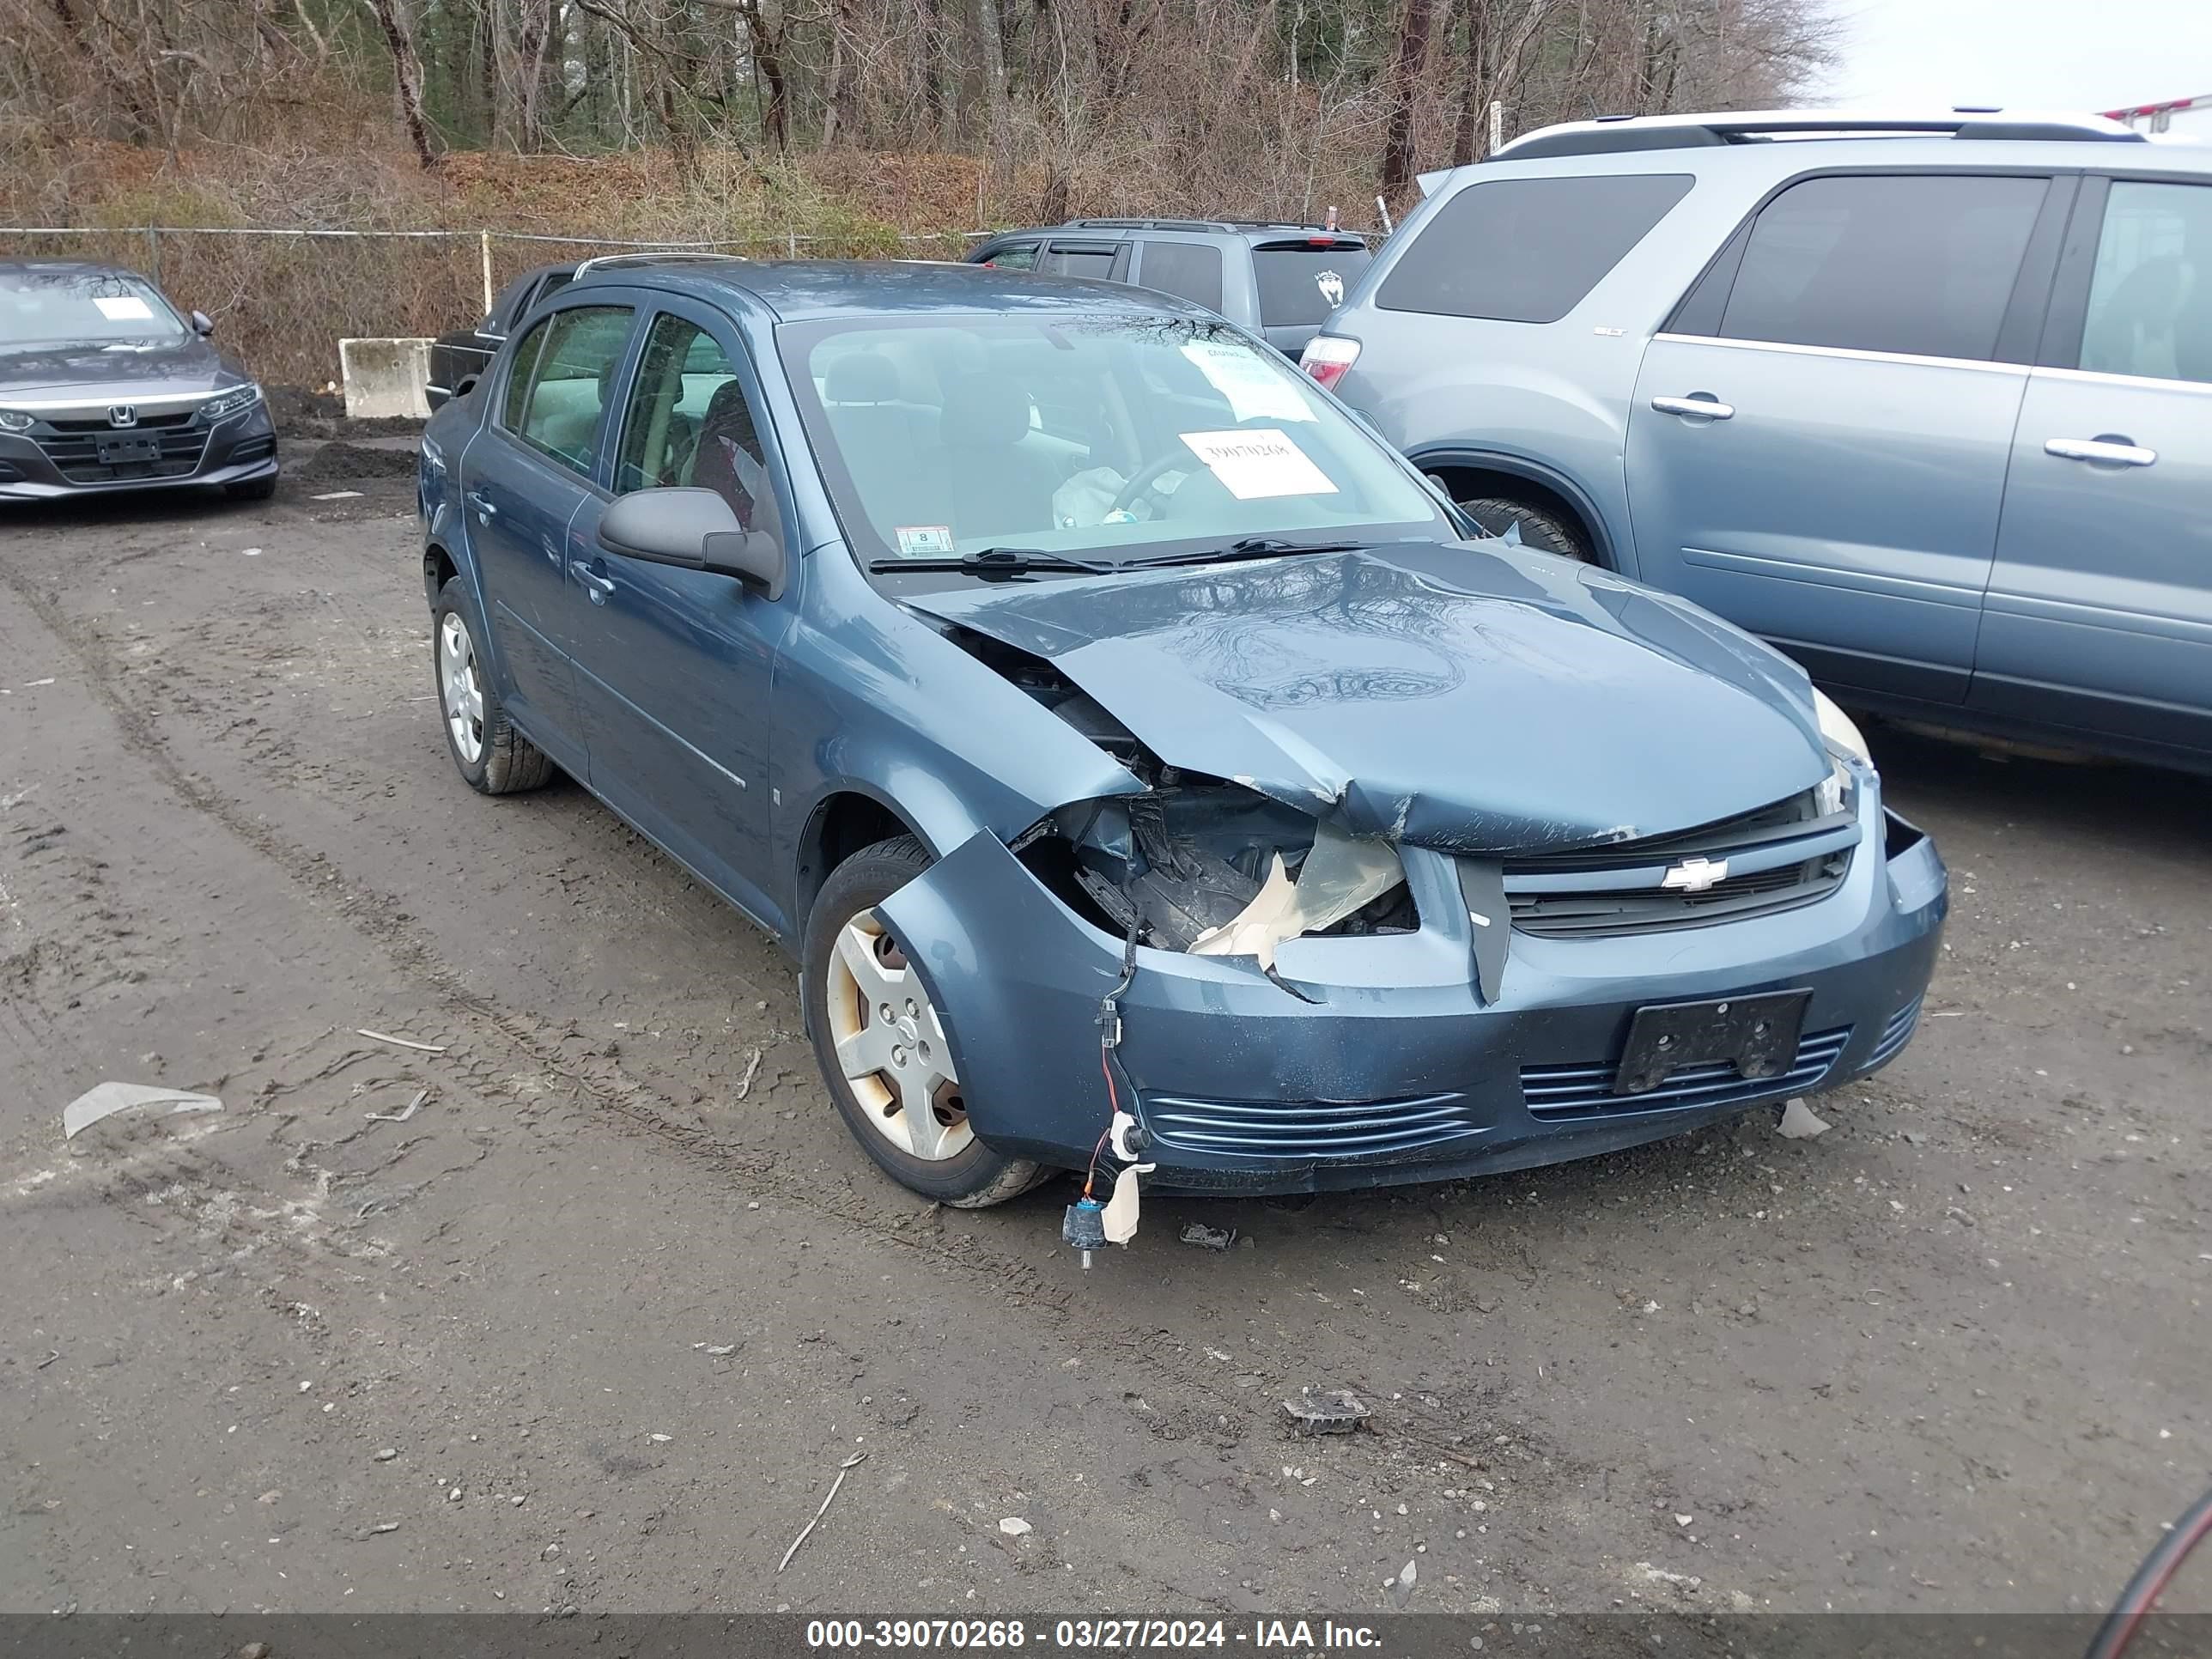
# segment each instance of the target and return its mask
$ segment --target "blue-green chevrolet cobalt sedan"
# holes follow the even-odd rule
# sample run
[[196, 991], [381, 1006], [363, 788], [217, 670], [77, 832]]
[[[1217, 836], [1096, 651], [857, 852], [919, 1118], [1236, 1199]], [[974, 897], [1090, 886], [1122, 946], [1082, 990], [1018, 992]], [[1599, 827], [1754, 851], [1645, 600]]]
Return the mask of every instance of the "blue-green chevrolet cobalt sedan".
[[1207, 312], [1128, 288], [955, 265], [599, 260], [520, 322], [488, 374], [430, 423], [421, 471], [424, 568], [446, 741], [469, 785], [500, 795], [567, 771], [790, 950], [828, 1092], [863, 1148], [896, 1180], [948, 1203], [988, 1204], [1097, 1157], [1117, 1109], [1155, 1186], [1269, 1193], [1441, 1179], [1617, 1149], [1862, 1075], [1893, 1060], [1912, 1034], [1946, 912], [1945, 872], [1929, 839], [1886, 809], [1860, 736], [1785, 659], [1689, 605], [1598, 570], [1477, 535], [1407, 464], [1275, 352]]

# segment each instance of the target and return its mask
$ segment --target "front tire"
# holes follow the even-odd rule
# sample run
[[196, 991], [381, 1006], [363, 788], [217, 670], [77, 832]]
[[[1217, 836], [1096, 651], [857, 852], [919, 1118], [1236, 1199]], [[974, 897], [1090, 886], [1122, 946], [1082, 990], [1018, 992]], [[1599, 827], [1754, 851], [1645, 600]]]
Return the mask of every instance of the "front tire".
[[872, 845], [839, 865], [827, 878], [810, 912], [801, 958], [803, 1018], [826, 1085], [849, 1131], [886, 1174], [919, 1194], [956, 1207], [982, 1207], [1005, 1201], [1035, 1186], [1046, 1172], [1036, 1162], [999, 1154], [976, 1138], [969, 1122], [957, 1062], [929, 995], [876, 908], [930, 866], [932, 860], [915, 837], [904, 836]]
[[1489, 535], [1504, 538], [1510, 527], [1518, 524], [1520, 544], [1534, 550], [1548, 552], [1581, 562], [1595, 562], [1591, 548], [1578, 529], [1544, 509], [1508, 498], [1485, 498], [1459, 502], [1459, 506]]
[[279, 481], [278, 476], [271, 473], [269, 477], [227, 484], [223, 488], [225, 497], [233, 501], [256, 502], [270, 501], [276, 495]]
[[434, 684], [449, 754], [464, 779], [481, 794], [499, 795], [537, 788], [547, 781], [554, 770], [550, 759], [513, 726], [500, 700], [481, 648], [482, 634], [473, 605], [461, 578], [456, 575], [441, 588], [433, 617], [432, 651]]

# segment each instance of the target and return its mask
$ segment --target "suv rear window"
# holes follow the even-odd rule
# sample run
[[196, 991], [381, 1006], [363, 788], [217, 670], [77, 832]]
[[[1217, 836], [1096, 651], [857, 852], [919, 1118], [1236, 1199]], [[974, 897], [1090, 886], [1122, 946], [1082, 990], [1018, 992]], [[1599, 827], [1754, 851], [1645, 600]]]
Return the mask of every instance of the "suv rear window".
[[1634, 175], [1504, 179], [1473, 185], [1455, 194], [1420, 230], [1384, 279], [1375, 302], [1383, 309], [1527, 323], [1550, 323], [1565, 316], [1683, 197], [1694, 183], [1690, 174]]
[[1266, 328], [1318, 324], [1337, 307], [1371, 262], [1372, 253], [1363, 245], [1348, 242], [1322, 248], [1301, 242], [1255, 246], [1253, 256], [1261, 324]]

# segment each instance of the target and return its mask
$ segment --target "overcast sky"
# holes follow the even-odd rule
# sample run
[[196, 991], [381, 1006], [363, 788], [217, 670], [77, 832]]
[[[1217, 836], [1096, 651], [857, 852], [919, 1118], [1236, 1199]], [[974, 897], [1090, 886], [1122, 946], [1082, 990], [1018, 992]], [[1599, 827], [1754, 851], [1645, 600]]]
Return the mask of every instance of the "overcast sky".
[[1995, 104], [2019, 108], [2099, 110], [2212, 93], [2212, 0], [1832, 0], [1835, 14], [1844, 21], [1841, 61], [1826, 89], [1826, 102], [1856, 106]]

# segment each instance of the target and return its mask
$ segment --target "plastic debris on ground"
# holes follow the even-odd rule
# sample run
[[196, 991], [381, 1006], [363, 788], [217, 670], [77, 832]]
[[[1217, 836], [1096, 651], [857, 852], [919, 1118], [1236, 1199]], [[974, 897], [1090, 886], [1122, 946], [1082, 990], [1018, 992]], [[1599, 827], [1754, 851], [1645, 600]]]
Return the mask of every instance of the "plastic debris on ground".
[[1182, 1243], [1216, 1252], [1226, 1252], [1234, 1246], [1237, 1235], [1234, 1228], [1216, 1228], [1202, 1223], [1194, 1221], [1185, 1224], [1179, 1236]]
[[999, 1522], [999, 1528], [1001, 1533], [1009, 1536], [1018, 1537], [1030, 1533], [1033, 1529], [1031, 1523], [1025, 1519], [1018, 1517], [1005, 1517]]
[[1788, 1139], [1811, 1139], [1826, 1132], [1832, 1126], [1812, 1112], [1802, 1097], [1792, 1097], [1786, 1103], [1783, 1114], [1777, 1125], [1777, 1133]]
[[191, 1091], [113, 1081], [100, 1083], [69, 1103], [62, 1112], [64, 1139], [72, 1139], [85, 1128], [116, 1113], [136, 1108], [159, 1108], [167, 1115], [216, 1112], [222, 1109], [222, 1103], [216, 1097]]
[[1302, 1389], [1298, 1398], [1281, 1402], [1297, 1432], [1310, 1435], [1354, 1433], [1372, 1414], [1371, 1411], [1355, 1394], [1345, 1389], [1317, 1390], [1309, 1386]]

